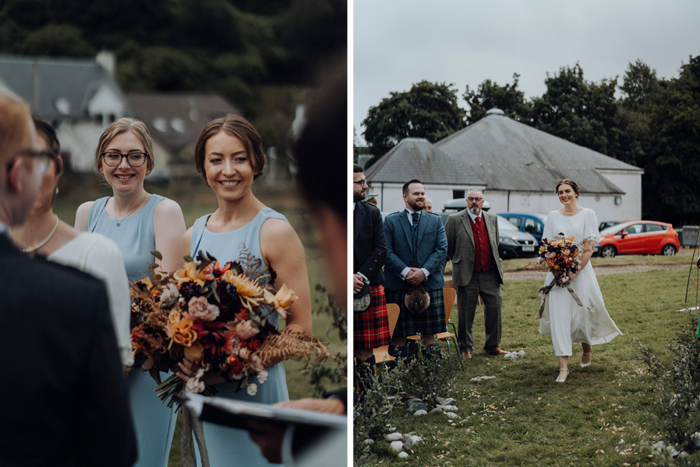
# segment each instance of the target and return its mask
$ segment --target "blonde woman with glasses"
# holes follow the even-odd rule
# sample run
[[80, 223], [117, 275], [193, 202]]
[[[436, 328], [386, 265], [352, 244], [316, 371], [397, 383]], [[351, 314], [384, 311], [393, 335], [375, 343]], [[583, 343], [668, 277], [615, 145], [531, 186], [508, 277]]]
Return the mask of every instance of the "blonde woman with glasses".
[[[121, 249], [129, 281], [134, 281], [150, 276], [149, 263], [158, 262], [163, 271], [172, 272], [183, 266], [181, 251], [181, 240], [185, 230], [185, 221], [180, 207], [176, 202], [155, 194], [148, 193], [144, 187], [144, 179], [153, 170], [154, 162], [151, 137], [145, 123], [134, 119], [122, 118], [109, 125], [100, 137], [95, 155], [95, 165], [106, 181], [112, 188], [113, 196], [82, 204], [77, 210], [75, 227], [79, 230], [100, 233], [112, 239]], [[137, 436], [138, 448], [138, 460], [135, 466], [146, 467], [167, 466], [169, 453], [176, 420], [175, 412], [160, 401], [153, 391], [157, 384], [150, 376], [134, 369], [128, 377], [131, 409]], [[151, 253], [154, 249], [162, 253], [162, 260], [158, 260]], [[162, 372], [161, 379], [165, 379], [170, 375]]]

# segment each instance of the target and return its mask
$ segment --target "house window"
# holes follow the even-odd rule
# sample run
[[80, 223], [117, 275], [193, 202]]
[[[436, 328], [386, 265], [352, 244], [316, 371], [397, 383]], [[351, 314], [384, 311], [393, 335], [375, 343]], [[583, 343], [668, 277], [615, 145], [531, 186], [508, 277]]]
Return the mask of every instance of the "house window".
[[453, 199], [461, 199], [465, 198], [465, 190], [453, 190]]

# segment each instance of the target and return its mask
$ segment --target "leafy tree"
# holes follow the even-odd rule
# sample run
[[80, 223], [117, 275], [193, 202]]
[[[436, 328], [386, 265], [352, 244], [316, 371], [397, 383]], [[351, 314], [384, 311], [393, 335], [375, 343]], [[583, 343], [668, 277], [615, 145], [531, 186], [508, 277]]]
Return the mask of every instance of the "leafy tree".
[[488, 110], [494, 108], [498, 108], [504, 111], [505, 115], [517, 121], [526, 123], [530, 121], [531, 107], [531, 103], [525, 100], [523, 91], [518, 90], [518, 86], [520, 75], [514, 72], [513, 79], [513, 84], [508, 84], [501, 86], [494, 82], [488, 79], [479, 85], [477, 91], [472, 91], [468, 85], [465, 92], [462, 97], [466, 101], [470, 108], [467, 114], [467, 123], [471, 124], [479, 120], [485, 116]]
[[689, 63], [682, 66], [679, 77], [662, 83], [663, 90], [655, 100], [649, 116], [650, 126], [650, 148], [640, 164], [645, 170], [643, 181], [643, 214], [645, 218], [652, 218], [680, 224], [700, 221], [700, 191], [698, 187], [700, 176], [700, 56], [690, 58]]
[[624, 95], [622, 101], [622, 105], [626, 108], [632, 110], [647, 110], [655, 96], [659, 93], [661, 89], [659, 81], [656, 75], [656, 71], [638, 59], [634, 64], [630, 63], [626, 71], [623, 79], [623, 83], [620, 88]]
[[94, 48], [84, 39], [81, 30], [76, 27], [69, 24], [49, 24], [29, 34], [17, 52], [28, 55], [49, 55], [79, 57], [93, 56], [95, 52]]
[[381, 157], [403, 139], [409, 137], [425, 138], [431, 142], [435, 142], [465, 127], [465, 111], [457, 106], [457, 92], [450, 84], [422, 81], [413, 85], [409, 92], [391, 92], [390, 97], [382, 99], [378, 106], [370, 107], [367, 118], [361, 123], [365, 128], [363, 134], [371, 152], [376, 158]]
[[578, 64], [571, 68], [567, 67], [561, 68], [559, 74], [546, 77], [545, 82], [547, 90], [543, 96], [533, 99], [532, 112], [532, 120], [535, 127], [541, 130], [568, 140], [574, 143], [614, 157], [619, 146], [614, 130], [617, 126], [617, 103], [615, 97], [617, 78], [610, 80], [605, 79], [599, 84], [585, 81], [582, 67]]

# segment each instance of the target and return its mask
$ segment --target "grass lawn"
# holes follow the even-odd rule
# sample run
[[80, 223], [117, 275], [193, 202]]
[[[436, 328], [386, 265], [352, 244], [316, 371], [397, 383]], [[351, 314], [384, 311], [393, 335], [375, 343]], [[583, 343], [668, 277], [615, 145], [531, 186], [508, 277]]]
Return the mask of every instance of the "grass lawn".
[[[513, 360], [487, 356], [479, 349], [483, 342], [483, 307], [478, 308], [474, 325], [475, 349], [473, 360], [464, 360], [465, 371], [457, 370], [457, 390], [453, 393], [460, 418], [454, 421], [441, 414], [418, 417], [404, 414], [405, 406], [400, 406], [393, 415], [391, 423], [401, 432], [413, 432], [425, 440], [411, 448], [407, 461], [400, 460], [385, 444], [375, 450], [375, 456], [369, 465], [467, 465], [482, 466], [509, 465], [594, 465], [598, 466], [651, 465], [657, 460], [648, 446], [662, 438], [652, 423], [652, 382], [639, 359], [634, 339], [638, 339], [659, 355], [664, 353], [666, 344], [674, 338], [681, 325], [688, 323], [687, 313], [676, 311], [686, 307], [684, 303], [687, 270], [661, 270], [655, 271], [599, 276], [599, 281], [610, 315], [624, 334], [610, 343], [593, 347], [593, 364], [584, 370], [579, 367], [581, 347], [575, 348], [570, 364], [571, 373], [565, 384], [554, 383], [559, 368], [549, 336], [539, 335], [537, 316], [539, 301], [536, 294], [542, 280], [507, 281], [503, 288], [503, 336], [501, 347], [510, 351], [525, 350], [525, 359]], [[619, 257], [611, 261], [639, 263], [679, 260], [680, 257]], [[468, 381], [474, 376], [492, 376], [497, 378], [476, 383]], [[522, 267], [507, 261], [507, 271]], [[691, 458], [700, 461], [700, 452]], [[691, 258], [687, 255], [683, 260], [688, 264]], [[456, 305], [452, 316], [457, 319]]]

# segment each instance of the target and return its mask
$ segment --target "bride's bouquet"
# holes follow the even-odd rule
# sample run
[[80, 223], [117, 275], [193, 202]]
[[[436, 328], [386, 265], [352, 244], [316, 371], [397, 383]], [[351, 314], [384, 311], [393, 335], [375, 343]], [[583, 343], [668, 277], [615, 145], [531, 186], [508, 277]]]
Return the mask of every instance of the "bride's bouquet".
[[[172, 397], [185, 391], [215, 396], [217, 389], [205, 383], [208, 378], [219, 375], [229, 382], [237, 382], [239, 391], [244, 388], [253, 396], [257, 391], [257, 384], [265, 383], [268, 368], [283, 360], [292, 359], [309, 362], [316, 355], [314, 365], [330, 357], [324, 342], [317, 338], [300, 333], [280, 333], [268, 320], [275, 312], [285, 319], [290, 306], [298, 297], [285, 284], [275, 293], [272, 285], [276, 276], [273, 270], [261, 267], [261, 263], [243, 247], [239, 260], [222, 265], [206, 253], [200, 252], [196, 261], [188, 256], [184, 267], [172, 274], [156, 274], [132, 284], [131, 338], [135, 361], [133, 368], [148, 371], [159, 385], [156, 389], [157, 395], [171, 407], [175, 401]], [[196, 364], [199, 369], [196, 375], [186, 383], [174, 374], [162, 383], [158, 372], [177, 371], [178, 363], [186, 359]], [[161, 258], [159, 252], [152, 252], [157, 257]]]
[[543, 314], [546, 297], [555, 285], [567, 289], [578, 306], [583, 306], [582, 302], [570, 285], [569, 272], [577, 273], [580, 268], [582, 250], [574, 243], [575, 239], [573, 235], [566, 237], [563, 233], [559, 233], [553, 242], [543, 237], [541, 246], [538, 252], [537, 263], [542, 265], [548, 269], [554, 276], [551, 282], [538, 290], [538, 295], [541, 300], [541, 305], [539, 311], [539, 319]]
[[570, 235], [566, 239], [563, 233], [559, 233], [553, 241], [543, 238], [538, 254], [537, 263], [545, 266], [557, 278], [556, 285], [561, 287], [565, 287], [569, 281], [569, 272], [577, 273], [580, 267], [580, 257], [582, 252], [574, 242], [574, 236]]

